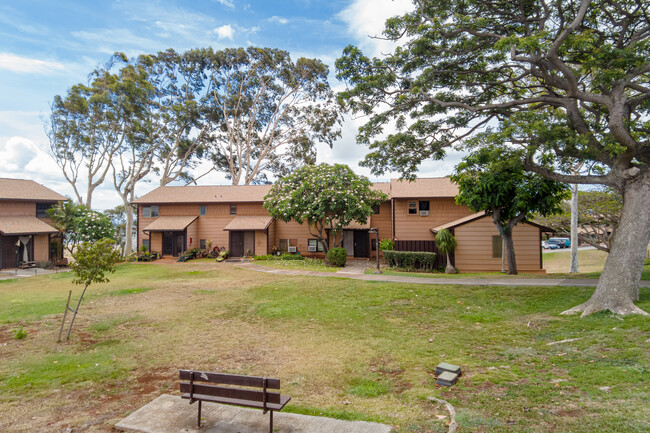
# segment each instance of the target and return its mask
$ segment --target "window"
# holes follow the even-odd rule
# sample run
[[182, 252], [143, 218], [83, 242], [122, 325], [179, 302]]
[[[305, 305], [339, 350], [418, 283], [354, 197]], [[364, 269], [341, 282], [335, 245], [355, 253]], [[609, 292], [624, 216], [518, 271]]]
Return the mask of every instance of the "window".
[[419, 201], [419, 211], [429, 211], [430, 209], [430, 202], [428, 201]]
[[156, 204], [156, 206], [151, 206], [143, 207], [142, 212], [142, 217], [144, 218], [157, 217], [159, 216], [159, 208]]
[[380, 214], [380, 205], [378, 204], [373, 206], [373, 210], [374, 214]]
[[408, 203], [408, 214], [417, 214], [417, 202], [413, 201]]
[[318, 239], [308, 239], [308, 247], [316, 247], [316, 251], [319, 252], [323, 252], [324, 250], [321, 242], [318, 241]]
[[49, 209], [55, 205], [54, 203], [36, 203], [36, 217], [39, 218], [47, 218], [48, 216], [46, 212]]
[[287, 239], [280, 239], [279, 242], [279, 251], [282, 253], [286, 253], [288, 252], [289, 240]]
[[371, 251], [376, 251], [377, 249], [377, 240], [375, 239], [371, 239]]
[[236, 215], [237, 213], [237, 205], [235, 204], [231, 204], [230, 207], [230, 214], [232, 215]]
[[495, 258], [501, 258], [502, 256], [502, 248], [503, 242], [501, 236], [495, 235], [497, 236], [492, 236], [492, 257]]
[[150, 251], [150, 240], [148, 239], [143, 239], [142, 242], [142, 246], [145, 247], [146, 247], [146, 251]]
[[206, 249], [207, 247], [207, 240], [205, 239], [201, 239], [200, 242], [200, 249]]
[[206, 215], [207, 211], [206, 207], [205, 205], [201, 205], [200, 208], [200, 215]]

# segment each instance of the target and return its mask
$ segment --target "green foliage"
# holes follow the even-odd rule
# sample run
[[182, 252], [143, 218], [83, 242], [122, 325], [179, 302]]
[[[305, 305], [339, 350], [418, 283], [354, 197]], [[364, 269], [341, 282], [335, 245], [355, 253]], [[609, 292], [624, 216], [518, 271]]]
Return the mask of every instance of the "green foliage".
[[18, 328], [13, 330], [14, 338], [14, 339], [19, 340], [25, 339], [28, 335], [27, 331], [24, 330], [22, 326]]
[[93, 243], [85, 242], [78, 246], [77, 250], [72, 254], [74, 259], [70, 266], [75, 276], [73, 282], [77, 284], [83, 284], [87, 286], [93, 283], [104, 283], [109, 281], [106, 274], [115, 272], [117, 263], [122, 260], [122, 256], [115, 248], [115, 240], [103, 238]]
[[347, 253], [346, 249], [340, 247], [336, 247], [330, 249], [326, 254], [326, 260], [329, 265], [337, 267], [341, 267], [345, 266], [347, 258]]
[[497, 214], [499, 220], [506, 231], [510, 221], [532, 218], [533, 214], [547, 215], [561, 211], [561, 204], [568, 196], [569, 190], [566, 185], [545, 178], [536, 174], [525, 172], [522, 155], [500, 146], [486, 145], [476, 150], [457, 165], [451, 179], [459, 186], [459, 194], [456, 199], [457, 203], [468, 207], [476, 212], [487, 211], [489, 215]]
[[405, 270], [412, 270], [431, 271], [435, 270], [436, 257], [436, 253], [426, 252], [398, 251], [384, 250], [384, 258], [389, 266]]
[[[332, 165], [324, 164], [305, 166], [282, 178], [273, 186], [265, 198], [264, 208], [276, 219], [284, 222], [295, 221], [300, 224], [307, 223], [311, 234], [319, 240], [327, 253], [328, 246], [326, 229], [330, 229], [332, 239], [336, 239], [342, 228], [355, 221], [364, 224], [373, 213], [373, 207], [388, 199], [386, 194], [372, 189], [372, 183], [365, 177], [356, 175], [348, 166], [339, 164]], [[341, 238], [334, 245], [340, 245]]]
[[286, 260], [292, 261], [290, 260], [296, 261], [305, 260], [305, 257], [301, 255], [297, 254], [290, 254], [284, 253], [286, 254], [282, 254], [279, 256], [274, 256], [274, 259], [288, 261]]
[[64, 244], [71, 253], [80, 243], [85, 242], [91, 243], [104, 238], [110, 239], [114, 239], [115, 235], [114, 226], [108, 217], [101, 213], [90, 210], [86, 206], [74, 203], [69, 200], [61, 205], [48, 210], [47, 212], [51, 219], [53, 225], [63, 233]]
[[448, 254], [454, 251], [457, 245], [457, 242], [455, 238], [448, 229], [442, 229], [436, 233], [435, 238], [435, 242], [437, 246], [439, 253], [444, 254]]
[[262, 261], [271, 260], [273, 257], [273, 255], [269, 254], [265, 254], [267, 255], [257, 255], [253, 256], [253, 260], [258, 261]]
[[380, 240], [379, 244], [379, 248], [381, 251], [388, 250], [393, 250], [395, 246], [395, 242], [391, 239], [387, 238], [388, 239], [384, 239]]

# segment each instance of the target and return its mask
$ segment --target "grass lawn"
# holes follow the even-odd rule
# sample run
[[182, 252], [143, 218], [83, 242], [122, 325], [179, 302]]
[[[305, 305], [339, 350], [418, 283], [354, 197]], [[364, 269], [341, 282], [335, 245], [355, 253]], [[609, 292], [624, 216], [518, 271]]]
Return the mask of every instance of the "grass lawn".
[[[395, 425], [395, 432], [447, 432], [444, 408], [427, 400], [426, 396], [438, 396], [454, 405], [462, 432], [647, 432], [650, 427], [650, 319], [597, 314], [584, 319], [562, 316], [558, 313], [589, 298], [593, 288], [429, 286], [258, 273], [222, 263], [161, 263], [121, 265], [109, 284], [91, 286], [68, 344], [54, 343], [69, 289], [76, 298], [82, 289], [71, 284], [72, 274], [57, 274], [13, 280], [0, 285], [0, 432], [64, 431], [110, 432], [116, 422], [163, 393], [177, 394], [179, 367], [281, 377], [282, 392], [293, 397], [286, 411], [348, 419], [377, 421]], [[465, 374], [453, 388], [435, 388], [433, 370], [441, 360], [463, 366]], [[650, 289], [643, 288], [638, 306], [650, 312]], [[16, 341], [13, 331], [22, 326], [29, 335]], [[575, 337], [579, 340], [558, 344], [548, 344]]]
[[324, 260], [317, 259], [305, 258], [305, 260], [253, 260], [252, 263], [258, 265], [281, 269], [302, 270], [325, 272], [336, 272], [342, 268], [329, 266], [324, 263]]

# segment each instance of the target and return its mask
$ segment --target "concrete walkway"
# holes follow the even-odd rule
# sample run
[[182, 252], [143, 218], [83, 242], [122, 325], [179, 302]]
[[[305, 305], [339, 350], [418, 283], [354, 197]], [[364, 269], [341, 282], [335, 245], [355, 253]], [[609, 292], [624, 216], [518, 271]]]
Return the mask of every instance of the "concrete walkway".
[[53, 269], [33, 268], [21, 269], [15, 268], [17, 269], [7, 269], [0, 271], [0, 280], [30, 277], [47, 274], [64, 272], [68, 272], [71, 270], [68, 268], [57, 268]]
[[363, 275], [368, 267], [369, 263], [367, 260], [347, 260], [346, 266], [345, 266], [336, 272], [338, 274], [348, 274]]
[[[205, 402], [202, 406], [202, 425], [200, 430], [196, 429], [197, 415], [197, 403], [190, 405], [188, 400], [175, 396], [164, 394], [116, 424], [115, 429], [122, 431], [129, 431], [147, 433], [187, 433], [200, 431], [202, 433], [254, 433], [269, 432], [269, 414], [264, 415], [260, 410], [249, 409]], [[388, 433], [392, 430], [391, 426], [375, 423], [355, 421], [346, 421], [322, 417], [311, 416], [280, 412], [274, 412], [274, 433]]]
[[[334, 272], [326, 272], [299, 270], [278, 269], [257, 265], [253, 263], [243, 263], [235, 266], [255, 271], [275, 274], [290, 275], [303, 275], [323, 277], [341, 277], [360, 280], [373, 281], [437, 285], [508, 286], [559, 286], [582, 287], [596, 287], [598, 283], [598, 279], [565, 279], [543, 278], [518, 278], [514, 277], [490, 278], [437, 278], [366, 274]], [[650, 281], [640, 281], [640, 287], [650, 287]]]

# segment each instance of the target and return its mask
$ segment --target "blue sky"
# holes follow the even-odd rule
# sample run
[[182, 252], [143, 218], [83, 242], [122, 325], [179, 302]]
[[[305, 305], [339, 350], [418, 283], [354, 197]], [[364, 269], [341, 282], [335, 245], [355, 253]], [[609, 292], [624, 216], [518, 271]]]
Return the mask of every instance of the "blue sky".
[[[320, 58], [330, 66], [332, 87], [340, 87], [333, 74], [333, 63], [347, 44], [360, 45], [367, 53], [376, 55], [390, 48], [385, 42], [367, 37], [380, 34], [385, 18], [404, 12], [413, 5], [407, 0], [340, 0], [320, 1], [306, 0], [280, 1], [202, 0], [183, 1], [119, 0], [96, 1], [62, 0], [24, 0], [20, 2], [3, 2], [0, 6], [0, 130], [0, 177], [30, 178], [69, 196], [71, 189], [48, 154], [49, 143], [44, 131], [43, 124], [54, 96], [64, 94], [71, 85], [86, 81], [88, 75], [95, 67], [103, 65], [113, 52], [120, 51], [130, 56], [172, 48], [178, 51], [194, 48], [211, 46], [216, 49], [251, 45], [278, 48], [289, 51], [294, 59], [302, 56]], [[318, 161], [347, 163], [358, 172], [378, 181], [391, 177], [377, 178], [357, 165], [367, 149], [355, 143], [356, 128], [364, 119], [348, 119], [343, 126], [343, 137], [331, 150], [325, 146], [319, 147]], [[94, 197], [94, 206], [101, 209], [118, 205], [119, 199], [107, 181]], [[453, 162], [431, 163], [422, 167], [421, 174], [427, 176], [448, 174], [453, 167]], [[215, 174], [202, 179], [201, 183], [227, 183], [223, 175]], [[156, 180], [137, 189], [139, 196], [156, 186]]]

